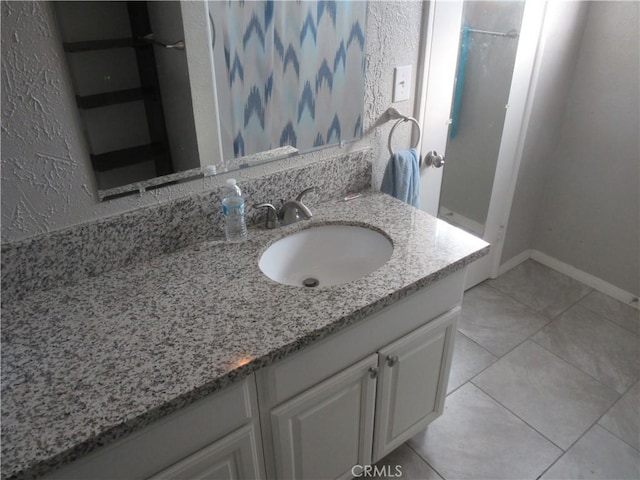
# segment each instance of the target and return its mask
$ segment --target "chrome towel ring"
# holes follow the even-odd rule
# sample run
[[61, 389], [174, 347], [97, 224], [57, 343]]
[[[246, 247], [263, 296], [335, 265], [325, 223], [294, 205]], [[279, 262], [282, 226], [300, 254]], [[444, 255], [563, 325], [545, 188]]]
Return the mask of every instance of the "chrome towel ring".
[[388, 149], [391, 156], [395, 155], [394, 154], [391, 143], [393, 134], [397, 126], [402, 123], [407, 122], [412, 122], [417, 127], [418, 131], [418, 136], [416, 140], [415, 145], [411, 148], [417, 148], [420, 143], [421, 135], [421, 128], [419, 122], [415, 118], [402, 115], [397, 110], [393, 108], [389, 108], [386, 113], [389, 118], [398, 120], [393, 126], [389, 134], [388, 145]]

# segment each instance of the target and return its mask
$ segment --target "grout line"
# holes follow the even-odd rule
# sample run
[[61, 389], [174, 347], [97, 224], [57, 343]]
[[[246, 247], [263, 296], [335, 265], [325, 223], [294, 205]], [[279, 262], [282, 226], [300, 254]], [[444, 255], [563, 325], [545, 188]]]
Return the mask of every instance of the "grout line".
[[577, 438], [558, 459], [551, 464], [541, 475], [541, 477], [545, 473], [554, 465], [572, 448], [590, 431], [597, 425], [613, 435], [617, 438], [621, 440], [625, 445], [629, 445], [632, 449], [637, 450], [619, 437], [608, 430], [598, 423], [609, 411], [615, 403], [616, 403], [620, 400], [618, 399], [604, 413], [598, 417], [598, 419], [587, 428], [584, 433]]
[[578, 305], [583, 309], [586, 310], [594, 315], [599, 319], [612, 326], [616, 327], [625, 331], [625, 332], [629, 332], [640, 339], [640, 334], [633, 331], [619, 324], [597, 312], [593, 310], [582, 305]]
[[471, 339], [465, 335], [461, 332], [458, 332], [473, 343], [477, 345], [485, 351], [496, 358], [485, 367], [472, 376], [460, 385], [451, 391], [446, 393], [446, 397], [458, 390], [465, 385], [489, 368], [496, 363], [502, 358], [487, 350], [476, 342]]
[[[462, 334], [471, 341], [481, 347], [481, 348], [497, 358], [496, 361], [501, 359], [523, 344], [525, 341], [529, 340], [540, 331], [550, 325], [554, 321], [543, 315], [538, 315], [548, 320], [545, 324], [541, 326], [517, 344], [511, 348], [503, 354], [497, 354], [489, 350], [474, 340], [460, 332]], [[527, 308], [535, 313], [537, 313], [528, 307]], [[496, 363], [495, 361], [491, 364]]]
[[[588, 285], [582, 284], [584, 285], [591, 289], [590, 290], [587, 294], [586, 294], [582, 296], [572, 304], [563, 310], [555, 317], [554, 316], [554, 320], [565, 314], [567, 311], [573, 308], [577, 305], [595, 290], [590, 287], [587, 286]], [[583, 282], [578, 282], [581, 283]]]
[[528, 305], [525, 304], [521, 301], [507, 293], [489, 284], [485, 284], [494, 290], [498, 293], [510, 300], [514, 301], [514, 302], [539, 316], [543, 317], [549, 320], [549, 322], [553, 321], [557, 317], [552, 317], [541, 312]]
[[[504, 295], [510, 298], [541, 315], [552, 320], [556, 319], [596, 290], [588, 285], [567, 275], [536, 260], [530, 258], [518, 265], [521, 265], [527, 261], [532, 261], [556, 273], [564, 276], [588, 288], [589, 290], [577, 300], [555, 316], [549, 316], [523, 303], [509, 294], [490, 284], [485, 281], [487, 285]], [[497, 280], [499, 277], [490, 280]]]
[[420, 452], [419, 452], [408, 443], [410, 442], [406, 442], [406, 445], [425, 463], [438, 475], [444, 480], [447, 480], [434, 466], [429, 463], [427, 459], [422, 456]]
[[479, 343], [459, 330], [459, 328], [458, 327], [457, 331], [459, 334], [463, 336], [472, 343], [481, 349], [485, 352], [495, 357], [496, 357], [496, 361], [502, 357], [490, 351]]
[[[635, 447], [622, 438], [617, 434], [613, 432], [603, 425], [599, 423], [602, 418], [608, 414], [622, 399], [628, 393], [640, 383], [640, 380], [638, 380], [627, 388], [625, 392], [610, 406], [604, 414], [600, 416], [596, 422], [598, 425], [622, 441], [627, 445], [636, 450], [640, 452], [640, 450]], [[640, 436], [640, 432], [636, 432], [639, 434]]]
[[[630, 444], [629, 443], [614, 432], [613, 432], [603, 425], [599, 423], [595, 424], [600, 427], [615, 437], [634, 450], [640, 452], [637, 448]], [[598, 421], [602, 419], [602, 416]], [[593, 428], [593, 425], [592, 427], [589, 428]], [[607, 413], [606, 411], [605, 414]]]
[[[623, 329], [632, 333], [637, 336], [640, 336], [640, 330], [637, 331], [624, 325], [618, 323], [608, 317], [605, 316], [599, 312], [589, 307], [584, 305], [579, 305], [583, 308], [614, 324]], [[622, 302], [617, 301], [621, 304]], [[602, 292], [597, 292], [600, 293]], [[614, 297], [609, 297], [612, 298]], [[622, 304], [625, 305], [627, 304]]]
[[513, 411], [508, 407], [503, 404], [494, 397], [472, 381], [470, 381], [471, 384], [482, 392], [503, 408], [513, 415], [537, 433], [546, 440], [550, 442], [554, 446], [562, 451], [561, 457], [566, 451], [564, 448], [560, 446], [537, 429], [527, 421], [520, 416], [520, 415]]
[[[624, 393], [621, 393], [611, 386], [604, 383], [602, 380], [595, 377], [591, 374], [585, 371], [580, 367], [574, 364], [568, 360], [559, 356], [558, 354], [550, 350], [543, 345], [539, 343], [532, 339], [531, 341], [541, 348], [553, 355], [562, 361], [570, 365], [599, 383], [604, 386], [621, 396], [628, 391], [632, 387], [627, 387]], [[635, 384], [638, 379], [637, 379], [630, 385], [632, 386]]]

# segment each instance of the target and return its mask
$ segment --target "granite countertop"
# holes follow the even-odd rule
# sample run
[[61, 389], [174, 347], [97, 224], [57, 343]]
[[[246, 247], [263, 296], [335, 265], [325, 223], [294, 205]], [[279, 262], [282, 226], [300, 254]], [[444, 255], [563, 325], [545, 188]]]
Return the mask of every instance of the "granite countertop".
[[[251, 228], [248, 241], [240, 245], [212, 240], [141, 264], [116, 270], [74, 285], [41, 291], [2, 307], [2, 478], [35, 476], [136, 430], [264, 366], [357, 321], [459, 269], [489, 252], [487, 243], [379, 192], [368, 192], [356, 200], [328, 202], [314, 207], [312, 220], [273, 230]], [[325, 223], [365, 224], [384, 232], [394, 243], [394, 254], [384, 266], [366, 277], [348, 284], [312, 289], [282, 285], [267, 279], [258, 268], [258, 259], [268, 245], [294, 231]]]

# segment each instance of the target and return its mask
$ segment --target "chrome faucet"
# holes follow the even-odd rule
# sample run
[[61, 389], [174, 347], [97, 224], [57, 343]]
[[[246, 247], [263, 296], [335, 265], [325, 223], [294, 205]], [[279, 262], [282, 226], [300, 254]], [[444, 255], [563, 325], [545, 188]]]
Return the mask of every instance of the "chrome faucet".
[[278, 210], [270, 203], [253, 204], [253, 208], [267, 208], [267, 213], [265, 223], [266, 229], [272, 229], [277, 228], [278, 224], [283, 226], [292, 224], [302, 220], [307, 220], [312, 217], [312, 213], [306, 205], [302, 202], [302, 198], [309, 192], [315, 190], [315, 187], [311, 187], [304, 190], [294, 199], [284, 201]]

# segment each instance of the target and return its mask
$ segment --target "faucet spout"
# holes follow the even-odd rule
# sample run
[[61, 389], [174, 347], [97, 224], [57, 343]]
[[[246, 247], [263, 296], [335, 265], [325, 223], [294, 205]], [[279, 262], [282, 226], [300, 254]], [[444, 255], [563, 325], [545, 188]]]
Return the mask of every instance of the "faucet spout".
[[307, 206], [300, 201], [296, 200], [289, 200], [283, 204], [279, 211], [278, 216], [282, 225], [288, 225], [296, 222], [302, 219], [308, 220], [312, 217], [312, 213]]

